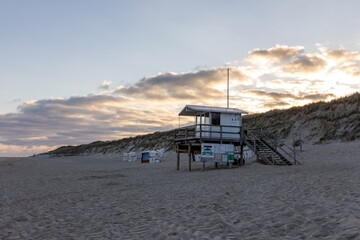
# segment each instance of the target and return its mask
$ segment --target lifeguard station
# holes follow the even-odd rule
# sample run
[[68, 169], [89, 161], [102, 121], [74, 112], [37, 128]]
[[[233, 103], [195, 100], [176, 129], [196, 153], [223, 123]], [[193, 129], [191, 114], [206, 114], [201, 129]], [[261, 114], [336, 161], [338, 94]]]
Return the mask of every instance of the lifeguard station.
[[227, 108], [192, 105], [186, 105], [183, 110], [179, 114], [179, 116], [191, 116], [195, 117], [195, 125], [188, 126], [177, 129], [179, 130], [175, 140], [177, 152], [177, 169], [179, 169], [180, 152], [187, 152], [189, 155], [189, 170], [191, 170], [191, 162], [195, 154], [197, 159], [203, 162], [203, 169], [205, 166], [205, 162], [214, 162], [215, 164], [223, 162], [233, 164], [234, 162], [235, 147], [241, 147], [241, 139], [242, 114], [248, 114], [244, 111], [236, 108]]
[[[191, 163], [195, 160], [203, 162], [202, 169], [204, 171], [206, 162], [215, 163], [215, 168], [220, 163], [225, 163], [231, 167], [234, 164], [243, 165], [243, 147], [246, 145], [254, 152], [258, 161], [270, 165], [293, 165], [287, 158], [293, 158], [293, 162], [296, 164], [296, 156], [288, 151], [283, 149], [284, 144], [278, 139], [270, 133], [262, 129], [253, 129], [249, 131], [242, 126], [242, 114], [248, 113], [240, 109], [191, 105], [186, 105], [178, 115], [181, 116], [191, 116], [195, 118], [195, 124], [183, 127], [177, 129], [174, 141], [176, 146], [177, 158], [177, 170], [180, 170], [180, 153], [187, 153], [189, 160], [188, 170], [191, 171]], [[240, 156], [239, 159], [234, 158], [235, 155]]]

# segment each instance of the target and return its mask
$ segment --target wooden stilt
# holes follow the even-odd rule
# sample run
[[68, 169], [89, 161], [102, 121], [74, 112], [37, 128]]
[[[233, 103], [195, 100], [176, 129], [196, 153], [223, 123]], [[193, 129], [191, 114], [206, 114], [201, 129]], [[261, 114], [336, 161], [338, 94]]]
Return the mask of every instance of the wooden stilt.
[[177, 145], [177, 166], [176, 170], [179, 170], [180, 168], [180, 154], [179, 145]]
[[245, 145], [241, 144], [240, 151], [240, 161], [239, 165], [242, 166], [244, 165], [244, 146]]
[[191, 145], [192, 144], [188, 143], [188, 159], [189, 157], [188, 162], [188, 171], [191, 171], [191, 161], [192, 163], [191, 156]]

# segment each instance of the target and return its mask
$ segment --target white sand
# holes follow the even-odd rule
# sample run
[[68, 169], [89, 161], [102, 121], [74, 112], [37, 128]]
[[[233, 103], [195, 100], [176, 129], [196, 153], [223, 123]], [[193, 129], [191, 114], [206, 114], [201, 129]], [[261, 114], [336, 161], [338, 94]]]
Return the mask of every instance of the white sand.
[[194, 172], [186, 172], [186, 155], [183, 155], [181, 171], [175, 171], [175, 155], [168, 156], [162, 164], [142, 164], [138, 162], [123, 162], [120, 157], [78, 157], [54, 158], [0, 159], [0, 239], [183, 239], [360, 239], [360, 142], [352, 142], [306, 147], [303, 156], [305, 158], [303, 166], [265, 166], [254, 162], [240, 168], [208, 169], [202, 173], [198, 162]]

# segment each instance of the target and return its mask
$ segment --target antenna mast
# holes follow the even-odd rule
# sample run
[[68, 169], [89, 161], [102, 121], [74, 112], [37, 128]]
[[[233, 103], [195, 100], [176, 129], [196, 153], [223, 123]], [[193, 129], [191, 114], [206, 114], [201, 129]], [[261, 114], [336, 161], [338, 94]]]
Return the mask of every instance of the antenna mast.
[[229, 68], [227, 68], [227, 108], [229, 108]]

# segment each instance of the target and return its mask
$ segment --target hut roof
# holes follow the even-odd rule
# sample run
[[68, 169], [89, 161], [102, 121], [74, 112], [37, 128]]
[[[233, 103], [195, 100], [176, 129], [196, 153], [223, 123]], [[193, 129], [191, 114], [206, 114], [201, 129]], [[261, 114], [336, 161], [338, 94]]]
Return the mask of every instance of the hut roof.
[[248, 114], [248, 112], [242, 110], [237, 108], [232, 108], [214, 107], [208, 106], [190, 105], [186, 105], [182, 111], [177, 115], [182, 116], [195, 116], [199, 114], [211, 112], [212, 113], [219, 113], [238, 114]]

